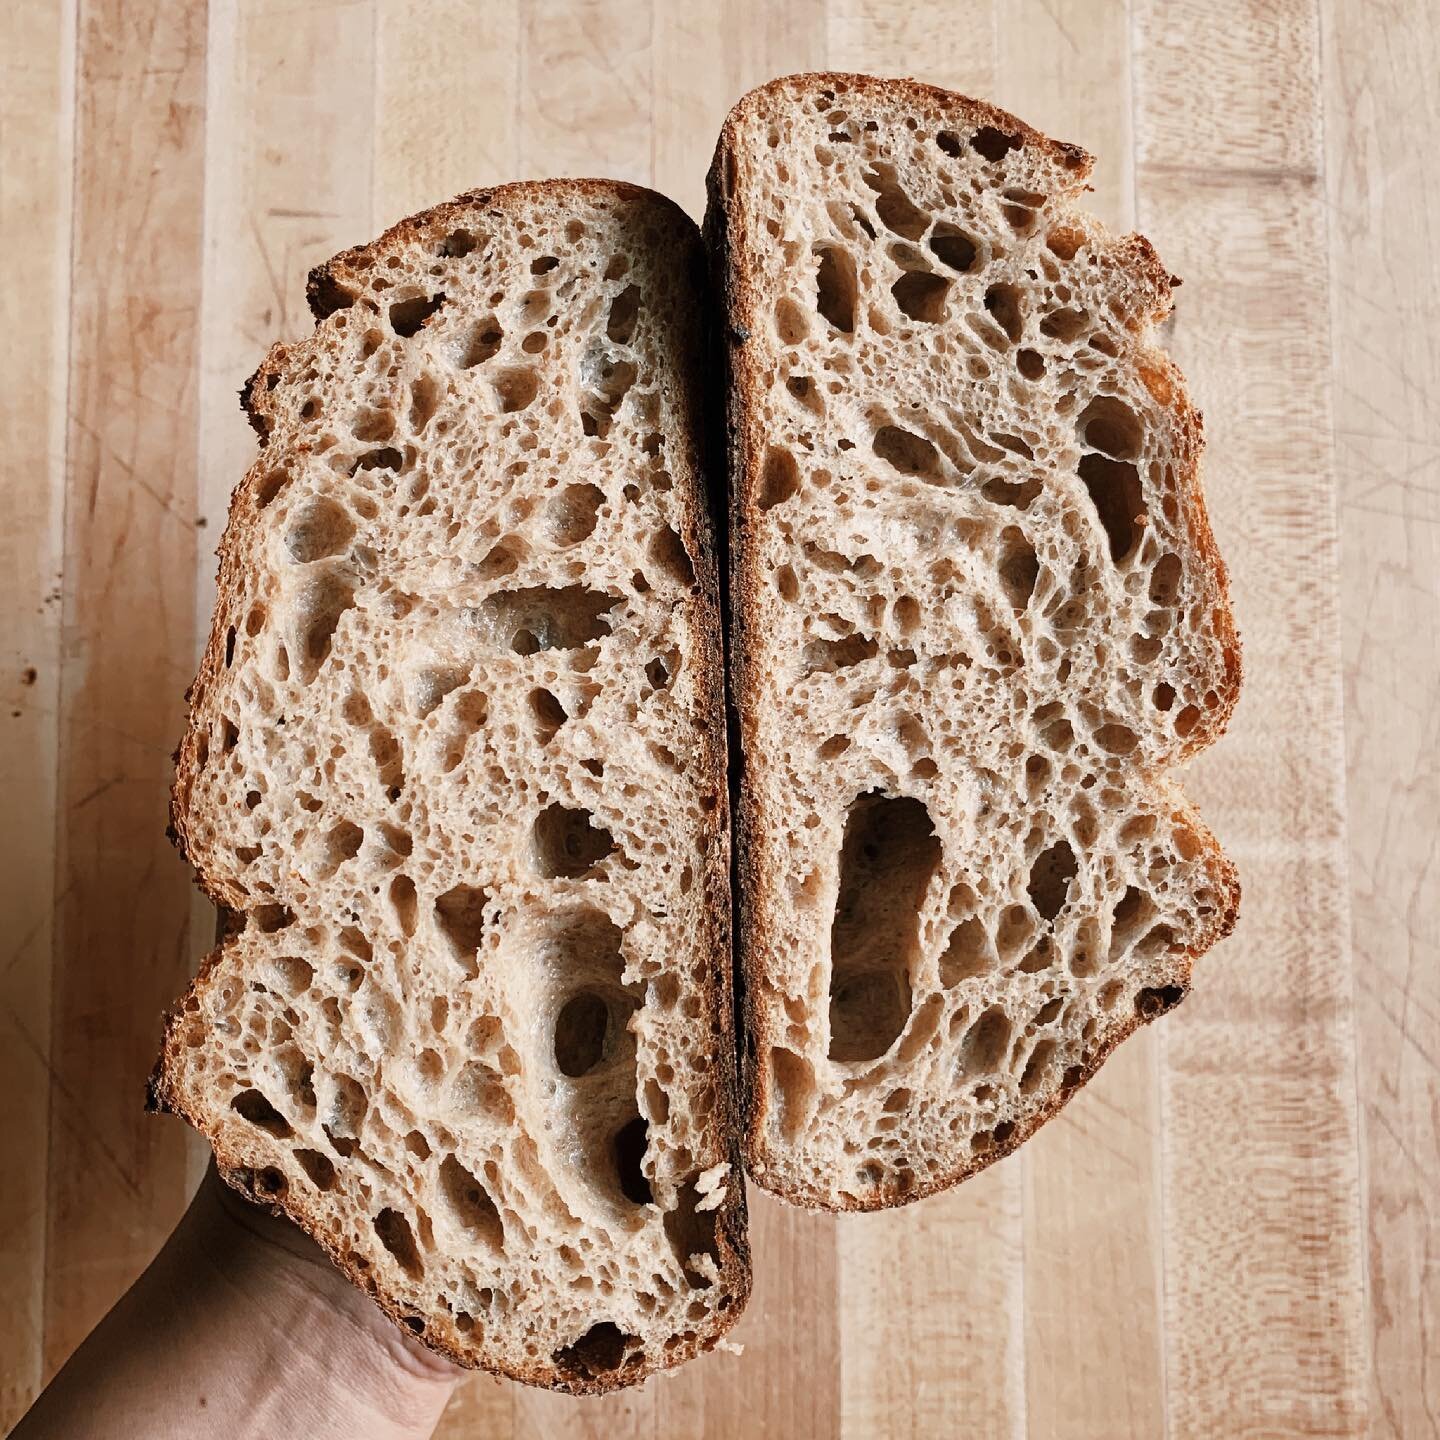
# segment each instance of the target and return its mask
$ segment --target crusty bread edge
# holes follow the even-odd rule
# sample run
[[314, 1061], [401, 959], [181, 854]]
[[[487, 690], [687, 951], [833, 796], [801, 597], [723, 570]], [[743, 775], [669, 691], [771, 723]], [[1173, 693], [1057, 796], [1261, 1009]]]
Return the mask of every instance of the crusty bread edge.
[[[692, 220], [670, 199], [643, 187], [604, 178], [517, 182], [473, 190], [395, 223], [375, 241], [342, 252], [310, 272], [306, 293], [318, 327], [337, 307], [335, 291], [356, 259], [381, 257], [397, 247], [471, 218], [476, 206], [520, 207], [542, 197], [607, 198], [652, 207], [675, 232], [698, 304], [693, 320], [699, 332], [687, 347], [695, 370], [681, 387], [685, 409], [676, 426], [692, 437], [689, 456], [693, 480], [682, 509], [683, 538], [694, 565], [697, 583], [689, 601], [691, 628], [697, 642], [696, 683], [702, 709], [699, 773], [710, 782], [718, 801], [700, 825], [706, 899], [696, 948], [710, 959], [707, 998], [719, 1045], [715, 1073], [716, 1102], [711, 1122], [729, 1165], [725, 1198], [714, 1213], [721, 1276], [717, 1291], [734, 1297], [728, 1311], [714, 1311], [696, 1328], [695, 1339], [666, 1353], [662, 1364], [645, 1363], [598, 1379], [564, 1372], [552, 1365], [512, 1367], [465, 1343], [453, 1325], [442, 1335], [432, 1319], [418, 1338], [429, 1348], [466, 1367], [574, 1395], [602, 1394], [637, 1383], [714, 1348], [746, 1308], [752, 1281], [740, 1136], [732, 990], [730, 856], [724, 663], [720, 639], [720, 589], [710, 501], [715, 492], [705, 431], [705, 397], [701, 374], [707, 355], [707, 278], [703, 245]], [[261, 456], [233, 492], [219, 552], [216, 605], [196, 680], [185, 693], [190, 715], [178, 749], [170, 806], [170, 838], [194, 869], [198, 887], [220, 907], [217, 948], [206, 957], [190, 987], [166, 1016], [162, 1047], [148, 1086], [147, 1109], [179, 1115], [207, 1137], [224, 1181], [245, 1197], [289, 1218], [320, 1244], [335, 1265], [411, 1335], [413, 1314], [378, 1287], [373, 1276], [358, 1271], [319, 1229], [318, 1216], [291, 1190], [282, 1199], [256, 1194], [253, 1167], [228, 1149], [181, 1097], [179, 1026], [186, 998], [199, 992], [230, 947], [225, 915], [244, 901], [195, 863], [188, 820], [191, 787], [198, 772], [196, 710], [223, 667], [228, 610], [243, 581], [242, 541], [259, 520], [255, 495], [266, 467]], [[276, 344], [241, 390], [241, 405], [263, 442], [269, 434], [268, 382], [285, 371], [289, 348]]]
[[[1188, 992], [1194, 962], [1235, 928], [1241, 895], [1238, 872], [1207, 825], [1172, 783], [1176, 809], [1196, 836], [1224, 905], [1211, 929], [1182, 957], [1186, 979], [1180, 995], [1117, 1028], [1076, 1077], [1073, 1071], [1042, 1108], [989, 1150], [940, 1177], [905, 1188], [883, 1184], [851, 1200], [799, 1189], [771, 1169], [764, 1122], [770, 1102], [767, 1072], [759, 1060], [773, 1038], [757, 1002], [757, 978], [767, 971], [767, 914], [778, 878], [756, 862], [756, 839], [769, 828], [760, 792], [749, 783], [745, 739], [753, 733], [759, 689], [748, 634], [750, 607], [762, 585], [749, 535], [751, 503], [760, 475], [760, 436], [752, 420], [764, 389], [746, 354], [746, 343], [758, 323], [754, 290], [732, 259], [736, 236], [745, 236], [748, 216], [727, 185], [727, 171], [741, 160], [740, 126], [770, 99], [802, 85], [813, 91], [840, 84], [865, 94], [879, 91], [949, 108], [972, 126], [991, 125], [1048, 151], [1082, 188], [1094, 164], [1082, 147], [1053, 140], [997, 106], [920, 82], [838, 72], [817, 72], [778, 78], [746, 94], [726, 116], [708, 174], [705, 230], [724, 366], [730, 572], [727, 602], [730, 701], [735, 717], [734, 771], [736, 988], [741, 1000], [742, 1047], [740, 1077], [744, 1154], [750, 1179], [790, 1204], [826, 1211], [874, 1211], [904, 1204], [954, 1186], [1014, 1151], [1054, 1115], [1098, 1071], [1112, 1050], [1140, 1026], [1173, 1008]], [[1163, 371], [1175, 386], [1176, 408], [1189, 443], [1189, 464], [1181, 479], [1194, 540], [1212, 570], [1220, 598], [1214, 619], [1226, 665], [1227, 688], [1217, 706], [1203, 715], [1177, 758], [1183, 760], [1211, 745], [1224, 731], [1238, 699], [1242, 673], [1240, 642], [1229, 600], [1228, 574], [1209, 523], [1199, 465], [1204, 444], [1202, 414], [1190, 404], [1182, 377], [1170, 358], [1142, 333], [1136, 343], [1146, 362]], [[1176, 279], [1166, 270], [1149, 240], [1137, 234], [1118, 239], [1135, 273], [1153, 295], [1152, 325], [1167, 315]]]

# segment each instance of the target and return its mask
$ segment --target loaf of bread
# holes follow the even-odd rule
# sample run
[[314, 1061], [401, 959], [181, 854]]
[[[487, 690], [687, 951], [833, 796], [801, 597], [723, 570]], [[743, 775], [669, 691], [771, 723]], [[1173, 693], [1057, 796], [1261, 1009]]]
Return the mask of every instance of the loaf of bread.
[[726, 120], [711, 173], [708, 235], [725, 313], [731, 458], [732, 672], [743, 768], [737, 818], [746, 1144], [750, 1174], [788, 1200], [831, 1209], [869, 1209], [908, 1201], [959, 1181], [1013, 1149], [1067, 1100], [1123, 1038], [1185, 997], [1194, 960], [1233, 927], [1239, 895], [1235, 870], [1176, 786], [1176, 766], [1220, 735], [1239, 693], [1239, 646], [1200, 488], [1201, 423], [1176, 369], [1153, 343], [1175, 283], [1142, 236], [1114, 237], [1077, 207], [1092, 160], [990, 106], [914, 82], [807, 74], [751, 92]]
[[716, 569], [700, 464], [704, 257], [696, 227], [670, 202], [634, 187], [600, 181], [510, 185], [464, 195], [335, 258], [310, 277], [315, 334], [272, 350], [243, 394], [262, 452], [235, 494], [221, 554], [218, 600], [177, 765], [172, 826], [202, 885], [229, 918], [226, 935], [169, 1021], [151, 1099], [204, 1132], [229, 1183], [292, 1216], [397, 1322], [455, 1361], [575, 1393], [613, 1389], [710, 1348], [737, 1317], [750, 1289], [743, 1192], [735, 1140], [725, 733]]

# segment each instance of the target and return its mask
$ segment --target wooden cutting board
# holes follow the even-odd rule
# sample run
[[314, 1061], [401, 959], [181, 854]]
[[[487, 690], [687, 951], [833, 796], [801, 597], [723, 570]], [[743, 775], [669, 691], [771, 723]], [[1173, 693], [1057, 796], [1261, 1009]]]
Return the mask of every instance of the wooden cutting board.
[[779, 72], [826, 67], [908, 74], [990, 98], [1099, 156], [1093, 208], [1119, 228], [1142, 227], [1185, 283], [1168, 339], [1207, 415], [1209, 496], [1246, 644], [1247, 687], [1229, 737], [1194, 766], [1188, 785], [1243, 871], [1245, 898], [1238, 933], [1204, 961], [1185, 1007], [1126, 1045], [1091, 1086], [1023, 1152], [952, 1193], [892, 1214], [828, 1220], [754, 1199], [755, 1298], [735, 1337], [746, 1347], [603, 1401], [576, 1402], [479, 1377], [461, 1388], [440, 1432], [448, 1437], [997, 1436], [1433, 1436], [1440, 1432], [1440, 1177], [1437, 593], [1440, 577], [1440, 322], [1433, 230], [1440, 201], [1437, 15], [1426, 5], [1348, 0], [702, 0], [157, 1], [15, 0], [0, 9], [0, 271], [5, 321], [0, 602], [3, 654], [0, 1015], [0, 1275], [0, 1424], [7, 1426], [154, 1251], [179, 1213], [204, 1157], [181, 1126], [140, 1113], [159, 1018], [211, 931], [163, 834], [170, 759], [206, 615], [225, 501], [254, 449], [234, 394], [270, 341], [304, 332], [306, 268], [411, 211], [478, 182], [601, 173], [658, 186], [697, 213], [719, 119], [743, 90]]

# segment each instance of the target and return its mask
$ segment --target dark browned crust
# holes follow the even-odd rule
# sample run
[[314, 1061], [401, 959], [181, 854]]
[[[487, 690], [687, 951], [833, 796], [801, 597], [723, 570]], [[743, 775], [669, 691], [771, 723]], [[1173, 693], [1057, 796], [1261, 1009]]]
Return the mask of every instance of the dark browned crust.
[[682, 347], [690, 358], [680, 426], [692, 437], [690, 457], [694, 486], [686, 493], [682, 534], [697, 574], [690, 602], [692, 634], [717, 637], [714, 647], [698, 646], [694, 659], [702, 711], [700, 772], [708, 778], [715, 801], [702, 824], [700, 841], [707, 906], [698, 945], [708, 959], [707, 1004], [717, 1038], [713, 1124], [729, 1165], [725, 1198], [715, 1212], [721, 1278], [715, 1292], [730, 1297], [729, 1308], [713, 1311], [657, 1365], [650, 1361], [596, 1378], [548, 1364], [511, 1368], [435, 1316], [419, 1316], [384, 1292], [331, 1242], [302, 1195], [261, 1193], [254, 1160], [229, 1149], [185, 1103], [179, 1089], [179, 1026], [187, 996], [201, 991], [230, 950], [249, 897], [234, 892], [198, 862], [190, 824], [190, 789], [198, 769], [196, 717], [223, 666], [226, 633], [243, 577], [240, 541], [257, 522], [256, 491], [275, 460], [263, 452], [272, 424], [266, 397], [310, 340], [273, 346], [241, 391], [241, 405], [261, 439], [262, 453], [232, 495], [226, 530], [220, 545], [216, 608], [196, 680], [187, 694], [191, 717], [176, 755], [176, 775], [171, 794], [171, 839], [194, 867], [197, 885], [221, 908], [217, 948], [204, 960], [189, 990], [168, 1015], [160, 1054], [148, 1086], [147, 1109], [180, 1115], [210, 1140], [221, 1176], [238, 1192], [291, 1219], [319, 1243], [336, 1266], [409, 1333], [458, 1364], [575, 1395], [600, 1394], [634, 1384], [714, 1348], [742, 1312], [750, 1294], [751, 1274], [734, 1053], [729, 875], [730, 840], [723, 654], [718, 640], [720, 593], [711, 498], [719, 493], [705, 450], [704, 331], [706, 272], [703, 244], [693, 222], [672, 201], [644, 187], [603, 179], [520, 182], [475, 190], [398, 222], [374, 242], [342, 252], [311, 272], [306, 292], [318, 326], [343, 303], [354, 267], [416, 240], [442, 235], [491, 209], [513, 210], [543, 199], [608, 199], [652, 211], [679, 254], [697, 301], [693, 328]]
[[[756, 1061], [773, 1039], [755, 996], [769, 965], [768, 906], [778, 878], [758, 867], [756, 839], [771, 827], [759, 789], [748, 782], [745, 738], [753, 732], [759, 688], [753, 669], [750, 616], [761, 585], [751, 540], [752, 497], [759, 478], [759, 433], [754, 422], [764, 385], [750, 367], [745, 344], [759, 324], [750, 279], [733, 253], [749, 219], [730, 182], [743, 153], [739, 128], [750, 113], [776, 98], [836, 88], [942, 108], [963, 128], [991, 126], [1051, 155], [1081, 189], [1094, 164], [1083, 148], [1052, 139], [992, 104], [917, 81], [835, 72], [783, 76], [748, 93], [727, 115], [707, 177], [707, 205], [704, 224], [725, 363], [729, 543], [728, 644], [734, 787], [736, 992], [740, 1002], [743, 1147], [749, 1178], [789, 1203], [816, 1210], [873, 1211], [908, 1203], [960, 1183], [1012, 1152], [1057, 1113], [1133, 1030], [1173, 1008], [1188, 992], [1194, 961], [1235, 928], [1241, 892], [1237, 870], [1193, 808], [1176, 794], [1179, 809], [1201, 845], [1224, 906], [1207, 935], [1181, 957], [1186, 978], [1180, 993], [1129, 1019], [1065, 1078], [1039, 1111], [1014, 1127], [1003, 1141], [944, 1175], [908, 1186], [882, 1184], [854, 1198], [835, 1198], [829, 1190], [810, 1192], [785, 1183], [768, 1164], [764, 1121], [770, 1102], [765, 1071]], [[1143, 333], [1136, 339], [1139, 354], [1170, 380], [1189, 448], [1188, 467], [1182, 479], [1192, 534], [1215, 577], [1222, 600], [1214, 619], [1226, 665], [1227, 690], [1189, 736], [1181, 760], [1206, 748], [1224, 732], [1239, 696], [1242, 652], [1229, 601], [1228, 574], [1209, 523], [1198, 466], [1204, 443], [1201, 413], [1190, 404], [1178, 369]], [[1146, 300], [1139, 320], [1153, 325], [1167, 316], [1178, 279], [1168, 273], [1148, 238], [1137, 234], [1116, 240], [1117, 258]]]

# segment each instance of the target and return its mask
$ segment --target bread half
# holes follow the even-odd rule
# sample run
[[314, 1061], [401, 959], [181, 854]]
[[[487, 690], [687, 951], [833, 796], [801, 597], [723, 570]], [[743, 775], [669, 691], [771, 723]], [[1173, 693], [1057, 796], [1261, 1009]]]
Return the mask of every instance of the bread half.
[[791, 1201], [838, 1210], [902, 1203], [955, 1183], [1015, 1148], [1076, 1091], [1120, 1040], [1185, 997], [1194, 960], [1234, 926], [1239, 894], [1235, 870], [1176, 786], [1177, 766], [1219, 736], [1239, 694], [1239, 646], [1200, 487], [1201, 423], [1178, 372], [1153, 342], [1175, 283], [1142, 236], [1114, 237], [1077, 207], [1092, 160], [988, 105], [914, 82], [832, 74], [783, 78], [746, 96], [726, 120], [710, 177], [709, 237], [723, 299], [728, 351], [734, 688], [743, 768], [737, 816], [747, 1161], [755, 1180]]
[[178, 758], [172, 826], [204, 889], [232, 918], [228, 933], [168, 1022], [152, 1098], [204, 1132], [229, 1183], [291, 1216], [399, 1323], [454, 1361], [574, 1393], [612, 1390], [710, 1348], [741, 1312], [750, 1284], [734, 1113], [725, 737], [715, 561], [700, 468], [703, 252], [695, 226], [668, 200], [624, 184], [579, 180], [477, 190], [406, 221], [312, 274], [313, 336], [273, 348], [243, 394], [262, 452], [235, 493], [221, 553], [218, 601]]

